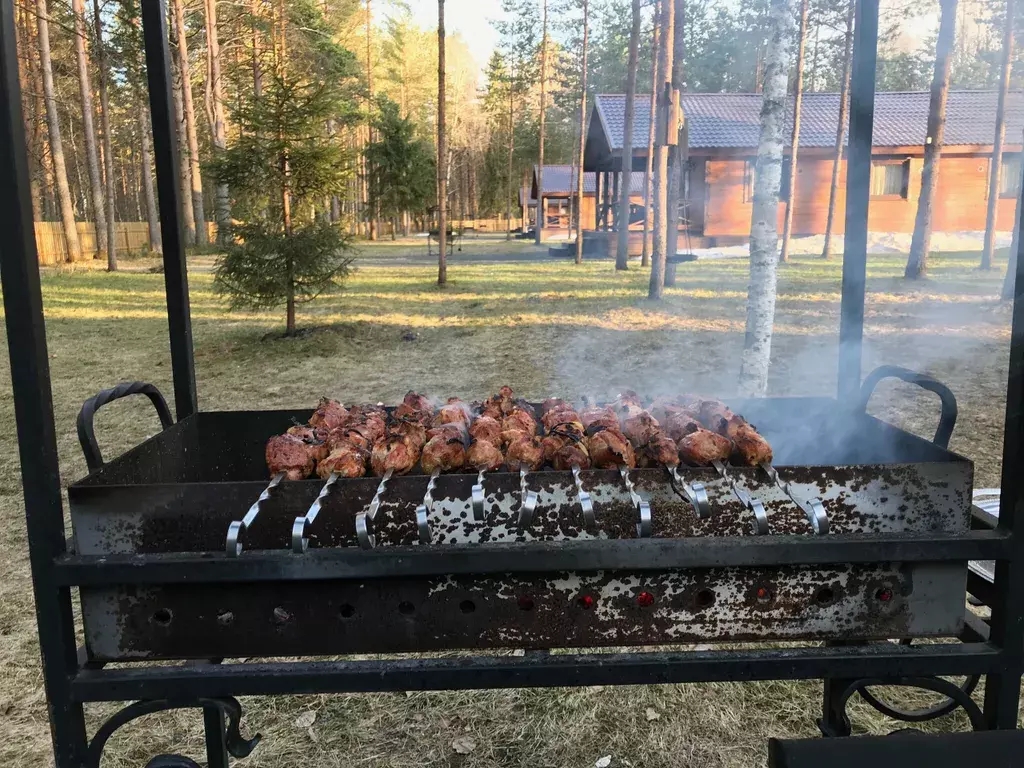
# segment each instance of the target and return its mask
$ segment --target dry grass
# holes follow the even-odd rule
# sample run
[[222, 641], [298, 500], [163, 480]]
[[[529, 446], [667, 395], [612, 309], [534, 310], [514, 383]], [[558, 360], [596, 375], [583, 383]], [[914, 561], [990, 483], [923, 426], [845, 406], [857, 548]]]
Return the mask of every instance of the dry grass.
[[[508, 382], [525, 394], [602, 395], [629, 386], [650, 392], [698, 389], [728, 394], [734, 387], [742, 343], [746, 264], [738, 259], [681, 266], [679, 282], [657, 306], [646, 302], [646, 270], [616, 274], [608, 261], [575, 266], [562, 262], [452, 264], [448, 289], [433, 286], [435, 266], [365, 267], [354, 274], [344, 291], [300, 312], [300, 322], [315, 329], [298, 339], [279, 339], [280, 316], [232, 311], [211, 292], [210, 259], [194, 261], [191, 288], [201, 408], [309, 407], [322, 392], [348, 399], [398, 399], [409, 387], [476, 398]], [[614, 755], [613, 766], [748, 766], [762, 764], [768, 736], [813, 736], [821, 686], [812, 682], [761, 683], [561, 690], [365, 695], [247, 700], [245, 727], [266, 737], [246, 766], [289, 766], [590, 766], [603, 755]], [[946, 254], [935, 260], [932, 279], [917, 286], [903, 283], [900, 257], [871, 257], [864, 368], [886, 362], [928, 371], [953, 386], [962, 407], [952, 446], [977, 461], [977, 486], [998, 482], [1010, 314], [995, 299], [1001, 274], [975, 271], [976, 254]], [[97, 270], [47, 271], [43, 280], [59, 447], [65, 483], [85, 473], [73, 420], [83, 399], [121, 380], [144, 379], [171, 393], [162, 276], [146, 272], [155, 262], [140, 259], [115, 276]], [[43, 766], [50, 760], [26, 548], [8, 370], [0, 369], [0, 520], [0, 766]], [[829, 393], [835, 391], [840, 265], [801, 256], [782, 268], [771, 388], [774, 393]], [[144, 719], [112, 740], [105, 766], [137, 766], [157, 751], [183, 749], [201, 755], [201, 730], [195, 713], [177, 713]], [[158, 426], [146, 403], [126, 401], [104, 409], [97, 422], [100, 442], [110, 456], [137, 442]], [[881, 391], [875, 410], [927, 435], [933, 429], [938, 410], [931, 395], [898, 385]], [[857, 704], [854, 724], [859, 731], [886, 732], [890, 725]], [[472, 736], [478, 747], [463, 757], [450, 747], [456, 736]], [[410, 253], [386, 242], [366, 250], [373, 257]], [[295, 719], [305, 711], [317, 712], [312, 727], [298, 727]], [[112, 707], [90, 707], [92, 725]], [[524, 243], [501, 247], [532, 253]], [[962, 718], [936, 727], [963, 727]]]

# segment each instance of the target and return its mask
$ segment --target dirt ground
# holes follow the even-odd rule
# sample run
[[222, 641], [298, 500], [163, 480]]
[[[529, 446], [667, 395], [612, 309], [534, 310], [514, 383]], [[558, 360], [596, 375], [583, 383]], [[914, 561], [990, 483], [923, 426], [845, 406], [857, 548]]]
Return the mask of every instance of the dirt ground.
[[[575, 264], [539, 258], [539, 249], [517, 242], [454, 255], [447, 290], [434, 286], [436, 266], [418, 257], [419, 243], [364, 247], [364, 262], [342, 291], [300, 311], [299, 323], [309, 330], [298, 338], [280, 338], [283, 314], [233, 311], [213, 291], [209, 257], [194, 259], [190, 276], [200, 408], [309, 408], [322, 393], [348, 400], [398, 400], [407, 389], [476, 399], [507, 383], [527, 397], [609, 395], [629, 386], [645, 393], [700, 391], [727, 396], [734, 391], [743, 341], [747, 264], [741, 260], [704, 261], [680, 266], [679, 281], [657, 305], [646, 301], [647, 272], [637, 267], [618, 275], [609, 261]], [[813, 682], [768, 683], [245, 699], [244, 732], [262, 732], [263, 744], [241, 765], [270, 767], [387, 766], [543, 767], [590, 766], [610, 754], [613, 766], [732, 768], [763, 765], [768, 736], [814, 736], [821, 686]], [[976, 487], [998, 485], [1009, 335], [1009, 309], [996, 299], [1006, 253], [991, 273], [977, 270], [978, 253], [936, 255], [928, 281], [906, 284], [899, 255], [871, 256], [866, 307], [864, 370], [892, 362], [933, 374], [953, 388], [961, 408], [951, 447], [976, 461]], [[65, 485], [86, 473], [75, 431], [75, 415], [85, 398], [122, 380], [147, 380], [171, 394], [162, 276], [152, 260], [136, 260], [113, 276], [97, 269], [44, 272], [43, 282], [58, 440]], [[50, 750], [32, 601], [9, 375], [4, 353], [0, 379], [0, 766], [33, 767], [50, 764]], [[828, 394], [835, 393], [841, 264], [801, 255], [781, 268], [770, 394]], [[164, 750], [201, 755], [201, 722], [193, 712], [149, 716], [118, 732], [108, 747], [105, 767], [137, 766]], [[147, 403], [124, 401], [104, 409], [96, 422], [104, 454], [113, 456], [159, 428]], [[881, 387], [872, 411], [925, 435], [933, 432], [939, 411], [934, 395], [900, 384]], [[884, 733], [893, 727], [863, 705], [853, 706], [855, 731]], [[92, 729], [114, 709], [112, 705], [88, 708]], [[932, 727], [963, 728], [963, 718], [955, 716]], [[452, 748], [458, 737], [475, 746], [464, 755]], [[513, 263], [511, 253], [531, 260]]]

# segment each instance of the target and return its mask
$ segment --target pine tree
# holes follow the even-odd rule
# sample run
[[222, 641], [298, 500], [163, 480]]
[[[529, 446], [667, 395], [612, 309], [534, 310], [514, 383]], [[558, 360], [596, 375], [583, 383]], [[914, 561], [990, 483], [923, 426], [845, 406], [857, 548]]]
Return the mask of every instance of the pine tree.
[[848, 118], [850, 77], [852, 53], [853, 27], [857, 0], [848, 0], [843, 52], [840, 98], [837, 131], [833, 154], [833, 165], [831, 175], [828, 209], [822, 254], [822, 258], [827, 259], [831, 258], [831, 248], [840, 173], [841, 172]]
[[74, 19], [74, 29], [75, 47], [82, 112], [82, 127], [88, 173], [92, 198], [92, 212], [95, 225], [97, 247], [95, 257], [106, 251], [107, 243], [106, 212], [104, 198], [103, 176], [101, 172], [97, 147], [97, 135], [94, 125], [94, 107], [88, 55], [86, 49], [87, 36], [84, 9], [84, 0], [72, 0], [71, 6]]
[[993, 151], [989, 172], [989, 181], [985, 231], [981, 263], [981, 269], [991, 269], [994, 247], [997, 207], [999, 196], [999, 184], [1002, 166], [1003, 145], [1005, 138], [1005, 109], [1012, 67], [1012, 60], [1014, 40], [1015, 8], [1015, 0], [1006, 0], [999, 91], [997, 107]]
[[416, 137], [416, 129], [411, 120], [401, 115], [399, 105], [383, 95], [378, 95], [373, 127], [375, 139], [366, 149], [369, 197], [371, 206], [386, 218], [396, 218], [408, 212], [425, 213], [434, 197], [435, 165], [432, 146]]

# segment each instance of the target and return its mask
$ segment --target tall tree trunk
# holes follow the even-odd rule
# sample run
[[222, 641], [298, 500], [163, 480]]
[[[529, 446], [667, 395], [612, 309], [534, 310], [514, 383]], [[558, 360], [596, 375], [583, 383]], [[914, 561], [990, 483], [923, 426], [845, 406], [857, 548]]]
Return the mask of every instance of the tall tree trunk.
[[641, 266], [646, 267], [650, 265], [651, 224], [652, 226], [651, 208], [653, 200], [653, 164], [657, 101], [656, 97], [659, 53], [660, 18], [661, 0], [655, 0], [651, 54], [651, 79], [650, 88], [651, 94], [649, 110], [649, 130], [645, 173], [644, 204], [644, 217], [642, 243]]
[[446, 262], [447, 230], [447, 180], [445, 170], [446, 146], [446, 92], [445, 35], [444, 0], [438, 0], [438, 82], [437, 113], [437, 182], [438, 198], [437, 202], [439, 225], [438, 231], [439, 251], [438, 286], [445, 286], [447, 279]]
[[673, 63], [675, 0], [662, 0], [660, 44], [658, 71], [655, 95], [657, 101], [655, 154], [653, 167], [654, 173], [654, 201], [653, 255], [648, 297], [653, 300], [660, 299], [663, 292], [667, 242], [668, 170], [668, 145], [667, 118], [670, 106], [670, 95], [669, 88]]
[[1014, 298], [1015, 292], [1015, 280], [1016, 276], [1019, 241], [1021, 208], [1021, 195], [1024, 190], [1024, 163], [1021, 163], [1021, 175], [1018, 185], [1018, 192], [1014, 217], [1014, 224], [1007, 269], [1001, 288], [1001, 299], [1010, 300]]
[[515, 85], [513, 76], [509, 82], [509, 110], [508, 114], [509, 122], [509, 135], [507, 161], [506, 204], [506, 240], [511, 240], [511, 235], [512, 191], [513, 187], [512, 175], [513, 167], [514, 143], [515, 136], [514, 131], [514, 95]]
[[[179, 160], [179, 183], [185, 231], [185, 244], [192, 247], [197, 243], [197, 237], [193, 207], [191, 173], [182, 99], [182, 82], [179, 58], [172, 54], [171, 61], [173, 82], [172, 91]], [[168, 32], [170, 48], [176, 51], [178, 35], [176, 24], [170, 23]]]
[[[365, 36], [366, 40], [366, 67], [367, 89], [367, 106], [366, 125], [367, 147], [374, 141], [372, 122], [374, 91], [373, 86], [372, 53], [372, 13], [371, 0], [366, 0]], [[368, 208], [366, 213], [368, 230], [370, 240], [378, 240], [379, 232], [379, 223], [376, 219], [376, 211]], [[367, 186], [367, 201], [369, 200], [369, 186]], [[369, 184], [369, 178], [367, 174], [367, 185]]]
[[583, 0], [583, 28], [582, 51], [581, 94], [581, 107], [579, 127], [579, 145], [576, 194], [577, 204], [575, 264], [581, 264], [583, 259], [583, 223], [584, 157], [587, 111], [587, 69], [589, 22], [589, 0]]
[[[210, 126], [214, 152], [218, 153], [227, 149], [226, 124], [223, 89], [221, 75], [221, 58], [217, 11], [217, 0], [206, 0], [206, 26], [208, 77], [211, 105], [211, 119]], [[217, 243], [223, 246], [230, 242], [231, 215], [228, 184], [218, 183], [215, 189], [215, 218], [217, 225]]]
[[769, 41], [765, 56], [760, 135], [756, 165], [750, 236], [750, 274], [748, 290], [745, 342], [741, 362], [739, 388], [742, 394], [749, 396], [762, 396], [766, 392], [776, 300], [778, 245], [777, 219], [783, 157], [783, 137], [786, 121], [788, 74], [794, 40], [797, 33], [795, 0], [771, 0], [769, 15]]
[[940, 22], [936, 45], [936, 58], [931, 90], [920, 194], [910, 252], [904, 275], [908, 279], [918, 279], [927, 275], [927, 266], [932, 228], [932, 210], [935, 190], [937, 183], [944, 131], [947, 98], [949, 88], [951, 57], [954, 41], [957, 0], [940, 0]]
[[998, 206], [1003, 147], [1005, 136], [1005, 105], [1008, 92], [1012, 63], [1012, 52], [1014, 39], [1015, 5], [1014, 0], [1006, 0], [1006, 18], [1004, 24], [1000, 84], [997, 106], [993, 152], [989, 169], [989, 182], [985, 232], [981, 263], [981, 268], [987, 270], [992, 268], [992, 257], [994, 248], [997, 206]]
[[[30, 189], [34, 221], [43, 221], [43, 209], [40, 179], [41, 140], [41, 116], [45, 109], [40, 107], [42, 88], [38, 84], [38, 58], [30, 54], [20, 57], [20, 69], [23, 80], [30, 85], [25, 91], [34, 91], [35, 95], [25, 100], [26, 108], [23, 115], [29, 157]], [[20, 51], [31, 52], [36, 46], [32, 30], [34, 11], [24, 4], [15, 9], [19, 12], [18, 31], [18, 45]]]
[[183, 8], [183, 0], [171, 0], [174, 22], [177, 32], [177, 48], [181, 81], [182, 103], [188, 149], [189, 173], [190, 177], [192, 205], [196, 234], [196, 245], [205, 246], [209, 244], [205, 213], [194, 105], [191, 84], [190, 65]]
[[109, 101], [107, 83], [107, 70], [105, 46], [103, 39], [103, 28], [99, 0], [93, 0], [94, 8], [98, 77], [101, 107], [100, 121], [102, 136], [106, 200], [107, 266], [108, 271], [117, 271], [117, 264], [115, 230], [114, 189], [114, 158], [112, 148]]
[[149, 236], [150, 250], [156, 253], [162, 253], [162, 241], [159, 218], [152, 174], [152, 140], [149, 110], [148, 105], [144, 98], [140, 98], [138, 109], [140, 123], [141, 143], [142, 185], [145, 201], [145, 205]]
[[830, 258], [839, 180], [842, 167], [848, 116], [853, 29], [857, 0], [848, 0], [842, 78], [836, 141], [834, 146], [828, 208], [822, 256], [825, 260]]
[[788, 261], [795, 203], [798, 172], [798, 158], [803, 92], [803, 74], [808, 14], [808, 0], [802, 0], [797, 49], [793, 122], [790, 143], [790, 164], [788, 178], [788, 194], [779, 262]]
[[46, 0], [36, 0], [37, 27], [47, 124], [56, 193], [69, 261], [77, 261], [81, 259], [81, 248], [76, 226], [72, 201], [61, 137], [53, 77], [48, 23], [49, 19]]
[[[686, 127], [681, 121], [675, 145], [669, 147], [669, 175], [667, 199], [668, 218], [667, 223], [666, 255], [674, 257], [678, 251], [678, 240], [681, 203], [683, 196], [685, 180], [684, 170], [688, 159], [688, 149], [684, 134]], [[675, 0], [675, 9], [673, 55], [671, 80], [673, 89], [681, 92], [683, 88], [685, 43], [685, 0]]]
[[631, 11], [631, 19], [632, 23], [630, 32], [624, 118], [624, 140], [620, 165], [621, 175], [619, 209], [617, 227], [616, 270], [628, 270], [629, 223], [633, 146], [633, 127], [634, 119], [639, 37], [641, 28], [641, 9], [640, 0], [632, 0]]
[[260, 49], [259, 28], [256, 22], [259, 18], [260, 5], [263, 0], [250, 0], [249, 16], [251, 28], [252, 50], [252, 58], [251, 63], [253, 83], [253, 99], [257, 101], [262, 97], [262, 85], [263, 81], [262, 62], [260, 55]]
[[102, 174], [100, 170], [94, 123], [94, 106], [88, 58], [85, 41], [87, 37], [84, 7], [84, 0], [72, 0], [72, 10], [74, 17], [74, 37], [82, 112], [83, 129], [86, 161], [92, 200], [92, 210], [96, 233], [96, 259], [107, 250], [107, 233]]
[[543, 229], [546, 223], [546, 203], [543, 193], [543, 182], [545, 131], [546, 114], [547, 44], [548, 22], [548, 0], [542, 0], [542, 30], [540, 76], [539, 133], [539, 152], [537, 181], [538, 193], [537, 191], [535, 238], [537, 244], [541, 244]]

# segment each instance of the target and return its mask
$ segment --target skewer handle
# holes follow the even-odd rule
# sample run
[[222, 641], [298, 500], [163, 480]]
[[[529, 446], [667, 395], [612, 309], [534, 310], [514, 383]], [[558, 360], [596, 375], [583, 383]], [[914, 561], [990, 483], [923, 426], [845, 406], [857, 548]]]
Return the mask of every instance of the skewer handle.
[[678, 471], [678, 467], [672, 466], [668, 468], [673, 480], [693, 506], [698, 519], [706, 519], [710, 517], [711, 513], [711, 509], [708, 495], [705, 486], [701, 483], [687, 484]]
[[538, 500], [538, 492], [527, 489], [527, 479], [528, 471], [526, 467], [521, 464], [520, 469], [521, 503], [517, 523], [520, 528], [525, 528], [531, 523], [535, 512]]
[[417, 507], [416, 512], [416, 517], [419, 540], [421, 544], [429, 544], [431, 540], [429, 521], [429, 515], [433, 502], [433, 498], [432, 494], [440, 473], [440, 469], [435, 469], [430, 476], [422, 504]]
[[480, 470], [477, 477], [477, 482], [471, 487], [473, 517], [476, 522], [484, 522], [485, 518], [484, 508], [485, 498], [483, 485], [485, 470]]
[[372, 528], [372, 524], [375, 518], [381, 502], [381, 498], [386, 488], [387, 483], [393, 475], [393, 470], [389, 469], [382, 477], [374, 496], [367, 510], [358, 514], [355, 523], [357, 538], [360, 546], [365, 549], [371, 549], [375, 547], [376, 541]]
[[790, 484], [782, 481], [775, 467], [762, 462], [759, 466], [767, 473], [772, 481], [803, 511], [815, 534], [824, 535], [829, 533], [830, 525], [828, 515], [821, 500], [815, 497], [804, 501], [794, 493]]
[[628, 492], [632, 502], [639, 515], [639, 521], [636, 526], [637, 533], [638, 537], [645, 538], [651, 536], [653, 524], [652, 519], [652, 513], [650, 505], [647, 501], [643, 500], [637, 492], [629, 475], [629, 469], [624, 466], [619, 467], [620, 474]]
[[592, 499], [589, 493], [584, 489], [581, 476], [581, 468], [577, 465], [572, 465], [572, 472], [578, 493], [579, 500], [586, 528], [591, 529], [595, 527], [597, 522]]
[[273, 489], [278, 486], [285, 476], [285, 472], [279, 472], [273, 476], [269, 483], [241, 520], [233, 521], [229, 526], [225, 543], [226, 554], [230, 557], [239, 557], [243, 550], [243, 545], [241, 540], [242, 534], [246, 532], [257, 519], [262, 505], [270, 496]]
[[302, 554], [307, 550], [309, 542], [306, 535], [308, 528], [315, 520], [321, 510], [323, 502], [329, 494], [331, 489], [340, 477], [339, 473], [332, 473], [329, 477], [318, 496], [304, 516], [296, 517], [292, 530], [292, 549], [295, 554]]

